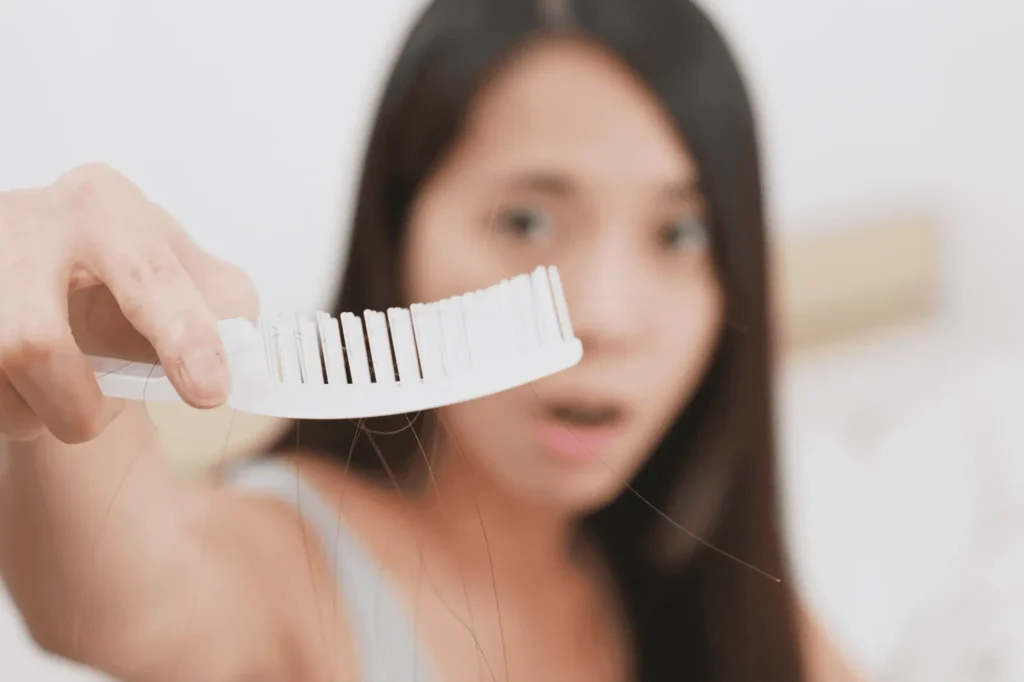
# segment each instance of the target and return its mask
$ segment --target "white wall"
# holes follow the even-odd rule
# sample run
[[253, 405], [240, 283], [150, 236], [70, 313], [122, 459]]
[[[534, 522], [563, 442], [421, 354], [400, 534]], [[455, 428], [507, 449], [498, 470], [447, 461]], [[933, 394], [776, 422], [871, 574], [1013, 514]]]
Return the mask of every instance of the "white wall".
[[[125, 170], [211, 248], [251, 269], [269, 308], [310, 307], [329, 298], [362, 139], [384, 68], [419, 0], [375, 0], [371, 4], [305, 0], [286, 3], [103, 0], [85, 4], [45, 0], [5, 0], [0, 13], [0, 187], [47, 182], [72, 164], [102, 158]], [[951, 301], [959, 317], [1024, 336], [1024, 304], [1016, 297], [1017, 254], [1024, 253], [1024, 193], [1017, 190], [1017, 161], [1024, 153], [1024, 94], [1014, 83], [1024, 62], [1024, 5], [999, 0], [776, 0], [708, 0], [743, 55], [760, 104], [769, 162], [772, 206], [778, 230], [820, 229], [850, 216], [896, 208], [939, 207], [948, 230]]]
[[1024, 302], [1017, 294], [1021, 280], [1018, 262], [1024, 251], [1024, 194], [1020, 188], [1024, 142], [1024, 4], [1000, 0], [779, 0], [769, 3], [746, 0], [709, 0], [744, 56], [761, 107], [778, 230], [815, 229], [852, 214], [902, 208], [936, 208], [947, 233], [951, 313], [978, 335], [1024, 337]]
[[250, 269], [270, 310], [314, 306], [328, 297], [338, 265], [353, 176], [360, 161], [364, 131], [384, 71], [417, 0], [376, 0], [360, 3], [295, 0], [288, 3], [108, 0], [80, 4], [58, 0], [3, 0], [0, 13], [0, 188], [46, 183], [76, 163], [104, 160], [124, 171], [173, 213], [208, 248]]
[[1014, 681], [1024, 679], [1024, 660], [1019, 645], [1024, 626], [1024, 547], [1024, 457], [1024, 350], [1014, 346], [970, 348], [940, 326], [927, 325], [848, 350], [805, 359], [787, 368], [780, 386], [782, 458], [785, 485], [787, 524], [801, 590], [809, 605], [827, 621], [842, 648], [879, 682]]

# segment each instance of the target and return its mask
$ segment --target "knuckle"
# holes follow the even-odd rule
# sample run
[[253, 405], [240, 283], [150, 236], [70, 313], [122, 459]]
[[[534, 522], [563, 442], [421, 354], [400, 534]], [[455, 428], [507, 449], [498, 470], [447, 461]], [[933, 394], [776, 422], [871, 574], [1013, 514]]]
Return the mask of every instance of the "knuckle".
[[67, 210], [76, 213], [96, 211], [109, 201], [111, 197], [124, 193], [131, 185], [124, 176], [106, 164], [98, 163], [90, 163], [73, 169], [60, 178], [56, 185], [58, 203]]
[[154, 283], [163, 283], [174, 280], [178, 272], [177, 262], [170, 250], [157, 245], [145, 245], [139, 249], [138, 256], [127, 263], [129, 277], [131, 282], [144, 286]]
[[178, 279], [179, 268], [173, 254], [167, 249], [151, 245], [136, 247], [131, 253], [120, 257], [124, 280], [121, 298], [121, 308], [126, 317], [136, 320], [150, 302], [152, 293], [156, 290], [169, 287]]
[[126, 291], [119, 296], [118, 304], [124, 316], [129, 322], [136, 323], [143, 314], [147, 306], [147, 302], [143, 293], [137, 289]]
[[77, 412], [70, 416], [68, 422], [58, 435], [59, 439], [68, 444], [80, 444], [88, 442], [100, 436], [105, 429], [106, 424], [91, 414]]
[[125, 179], [119, 172], [109, 165], [101, 162], [92, 162], [75, 167], [63, 175], [59, 182], [67, 186], [105, 187], [121, 182]]
[[214, 348], [219, 341], [216, 328], [212, 320], [207, 321], [194, 311], [183, 309], [174, 314], [169, 315], [166, 322], [165, 332], [162, 339], [162, 349], [164, 353], [172, 362], [181, 360], [188, 352], [203, 348]]
[[45, 318], [36, 318], [23, 321], [21, 324], [6, 328], [0, 336], [0, 367], [9, 368], [21, 368], [45, 361], [54, 355], [68, 336], [66, 326]]

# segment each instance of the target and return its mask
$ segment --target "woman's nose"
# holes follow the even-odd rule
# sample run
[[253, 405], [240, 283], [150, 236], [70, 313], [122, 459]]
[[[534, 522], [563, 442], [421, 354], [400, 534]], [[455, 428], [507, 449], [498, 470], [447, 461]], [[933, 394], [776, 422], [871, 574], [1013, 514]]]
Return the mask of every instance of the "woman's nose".
[[651, 304], [642, 294], [644, 275], [635, 258], [626, 250], [610, 245], [582, 254], [559, 268], [575, 333], [584, 345], [585, 351], [624, 351], [643, 336], [645, 326], [643, 322]]

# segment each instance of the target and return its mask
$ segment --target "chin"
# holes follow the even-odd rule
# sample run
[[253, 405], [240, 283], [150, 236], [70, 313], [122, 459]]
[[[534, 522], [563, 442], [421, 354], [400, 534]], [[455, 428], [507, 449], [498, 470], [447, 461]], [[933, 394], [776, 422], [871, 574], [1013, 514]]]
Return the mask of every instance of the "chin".
[[563, 454], [534, 440], [525, 428], [514, 428], [507, 423], [497, 422], [471, 412], [476, 403], [467, 403], [454, 410], [449, 409], [446, 425], [456, 436], [466, 457], [462, 460], [476, 471], [478, 484], [499, 496], [526, 506], [549, 510], [560, 515], [577, 517], [587, 515], [610, 503], [626, 489], [628, 482], [643, 461], [636, 453], [641, 452], [631, 434], [604, 452], [601, 457], [581, 458]]
[[563, 477], [552, 476], [550, 472], [535, 474], [529, 477], [518, 476], [511, 480], [506, 477], [506, 484], [511, 495], [527, 500], [531, 504], [551, 509], [568, 516], [581, 517], [592, 513], [612, 502], [626, 489], [626, 482], [603, 467], [601, 471], [581, 472]]

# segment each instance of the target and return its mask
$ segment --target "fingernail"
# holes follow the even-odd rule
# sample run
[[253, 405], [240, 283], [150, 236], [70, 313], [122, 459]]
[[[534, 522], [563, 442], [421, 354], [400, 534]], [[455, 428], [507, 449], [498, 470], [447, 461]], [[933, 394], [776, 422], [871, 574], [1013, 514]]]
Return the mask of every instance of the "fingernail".
[[192, 355], [184, 357], [182, 365], [182, 376], [186, 389], [189, 393], [191, 398], [205, 405], [215, 405], [227, 399], [229, 379], [226, 363], [222, 354], [216, 351], [200, 351]]

